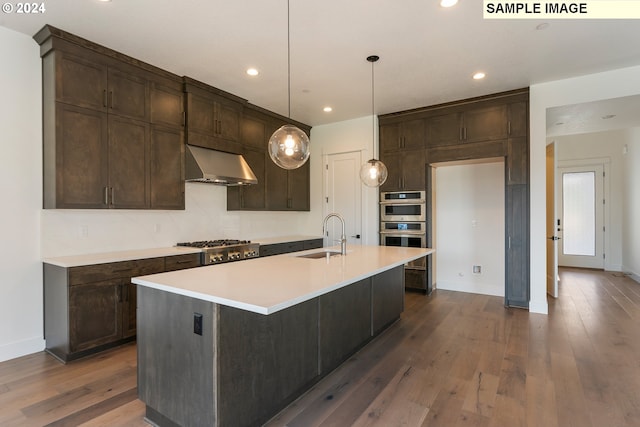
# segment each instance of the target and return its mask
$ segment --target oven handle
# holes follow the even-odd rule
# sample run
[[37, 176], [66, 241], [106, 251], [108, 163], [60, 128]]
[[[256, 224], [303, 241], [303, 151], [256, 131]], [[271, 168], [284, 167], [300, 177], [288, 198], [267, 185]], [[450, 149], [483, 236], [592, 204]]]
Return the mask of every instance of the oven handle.
[[426, 235], [426, 232], [422, 231], [409, 231], [401, 230], [403, 231], [395, 230], [386, 230], [382, 231], [382, 230], [378, 232], [381, 234], [392, 235], [396, 235], [401, 236], [408, 235], [412, 236], [419, 235]]
[[398, 205], [415, 204], [417, 205], [422, 204], [426, 204], [426, 201], [423, 199], [399, 199], [401, 200], [396, 200], [390, 201], [384, 200], [379, 202], [380, 205]]

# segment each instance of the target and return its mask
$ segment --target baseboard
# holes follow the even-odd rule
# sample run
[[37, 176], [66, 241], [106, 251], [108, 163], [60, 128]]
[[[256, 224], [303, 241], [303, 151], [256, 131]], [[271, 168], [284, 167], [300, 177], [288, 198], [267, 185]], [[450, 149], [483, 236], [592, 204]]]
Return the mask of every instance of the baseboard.
[[37, 352], [43, 351], [45, 347], [45, 340], [40, 337], [38, 338], [33, 338], [11, 343], [0, 345], [0, 362], [5, 361]]
[[455, 282], [438, 280], [437, 284], [437, 288], [441, 290], [447, 290], [480, 294], [485, 295], [504, 297], [504, 285], [495, 285], [481, 284], [463, 283]]
[[623, 272], [626, 275], [635, 281], [639, 283], [640, 283], [640, 273], [636, 272], [629, 268], [623, 265], [619, 271]]

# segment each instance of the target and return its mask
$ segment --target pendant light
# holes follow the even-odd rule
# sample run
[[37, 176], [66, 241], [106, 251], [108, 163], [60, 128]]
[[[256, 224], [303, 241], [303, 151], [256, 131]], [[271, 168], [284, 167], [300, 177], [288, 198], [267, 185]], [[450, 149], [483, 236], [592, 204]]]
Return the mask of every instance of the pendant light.
[[[386, 167], [382, 161], [372, 158], [362, 165], [360, 172], [360, 178], [365, 185], [369, 187], [378, 187], [384, 183], [389, 175]], [[366, 58], [371, 64], [372, 70], [372, 123], [373, 121], [372, 130], [372, 151], [375, 152], [375, 119], [374, 96], [374, 63], [379, 60], [379, 56], [373, 55]]]
[[[289, 170], [296, 169], [304, 165], [308, 159], [310, 154], [309, 146], [310, 142], [308, 137], [304, 131], [293, 125], [288, 124], [281, 127], [274, 132], [269, 140], [268, 147], [269, 154], [273, 162], [281, 168]], [[291, 118], [291, 107], [290, 60], [290, 31], [289, 0], [287, 0], [287, 54], [288, 58], [287, 62], [288, 72], [288, 117]]]

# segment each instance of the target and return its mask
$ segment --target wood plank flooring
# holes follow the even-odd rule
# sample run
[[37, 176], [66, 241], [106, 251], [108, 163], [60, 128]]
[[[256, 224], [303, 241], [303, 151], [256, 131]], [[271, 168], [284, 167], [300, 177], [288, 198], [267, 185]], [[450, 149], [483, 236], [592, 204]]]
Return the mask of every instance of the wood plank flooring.
[[[640, 284], [619, 273], [574, 269], [561, 269], [560, 299], [549, 301], [550, 316], [531, 314], [524, 310], [503, 308], [502, 298], [438, 290], [430, 297], [408, 293], [402, 319], [270, 421], [266, 426], [396, 426], [561, 427], [640, 426]], [[43, 352], [0, 363], [0, 426], [144, 426], [144, 405], [136, 396], [136, 346], [131, 344], [95, 356], [63, 365]]]

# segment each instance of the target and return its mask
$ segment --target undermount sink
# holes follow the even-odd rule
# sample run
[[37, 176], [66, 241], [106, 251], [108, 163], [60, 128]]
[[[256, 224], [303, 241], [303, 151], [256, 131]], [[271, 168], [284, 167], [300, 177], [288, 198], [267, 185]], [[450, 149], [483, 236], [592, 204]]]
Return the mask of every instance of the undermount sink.
[[316, 259], [325, 258], [328, 256], [340, 255], [340, 251], [331, 251], [323, 250], [321, 251], [315, 252], [302, 255], [297, 255], [297, 257]]

